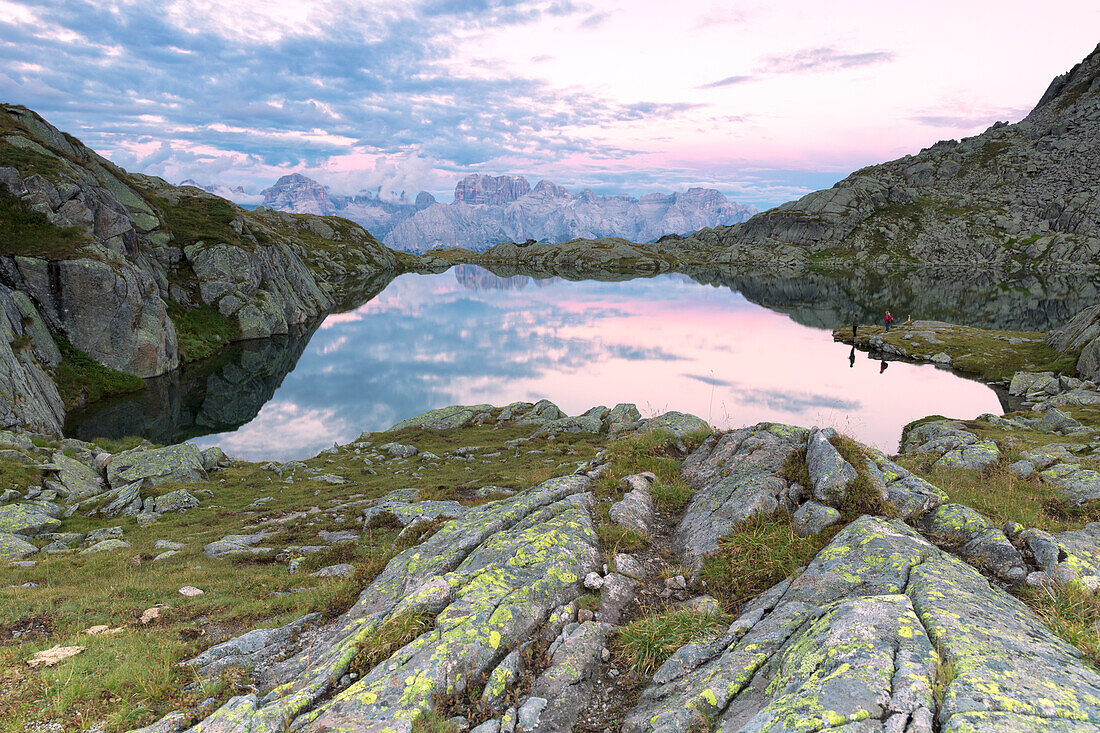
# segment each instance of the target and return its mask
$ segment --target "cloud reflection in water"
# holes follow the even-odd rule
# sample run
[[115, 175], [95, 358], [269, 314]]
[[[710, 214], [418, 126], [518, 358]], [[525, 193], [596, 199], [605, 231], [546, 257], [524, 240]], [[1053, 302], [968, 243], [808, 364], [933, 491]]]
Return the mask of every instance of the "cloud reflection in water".
[[889, 451], [895, 450], [902, 426], [915, 418], [936, 412], [966, 417], [1000, 409], [993, 390], [934, 367], [895, 363], [883, 374], [862, 354], [850, 368], [847, 347], [833, 342], [829, 332], [796, 324], [784, 315], [753, 305], [737, 293], [672, 276], [617, 283], [548, 281], [521, 290], [483, 286], [484, 276], [464, 284], [452, 272], [439, 275], [403, 275], [378, 296], [354, 311], [330, 316], [319, 328], [292, 371], [255, 418], [235, 431], [198, 438], [200, 446], [219, 445], [242, 459], [306, 457], [336, 442], [348, 442], [365, 430], [378, 430], [428, 409], [458, 403], [503, 403], [549, 398], [571, 415], [595, 405], [634, 401], [644, 414], [673, 409], [694, 413], [721, 427], [731, 427], [766, 420], [836, 426]]

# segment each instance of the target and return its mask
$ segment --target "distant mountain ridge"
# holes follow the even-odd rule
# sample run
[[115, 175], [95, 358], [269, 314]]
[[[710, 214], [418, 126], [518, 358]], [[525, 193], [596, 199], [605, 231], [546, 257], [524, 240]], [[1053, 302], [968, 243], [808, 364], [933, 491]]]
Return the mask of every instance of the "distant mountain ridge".
[[312, 178], [296, 173], [281, 177], [273, 186], [264, 190], [262, 204], [267, 208], [298, 213], [341, 216], [361, 224], [392, 248], [419, 253], [440, 247], [462, 247], [480, 251], [502, 241], [537, 241], [560, 242], [578, 238], [619, 237], [642, 242], [654, 241], [667, 234], [686, 234], [699, 229], [742, 222], [758, 211], [754, 207], [732, 202], [715, 189], [693, 188], [681, 193], [650, 194], [637, 198], [625, 195], [600, 195], [589, 189], [574, 194], [552, 181], [542, 180], [533, 187], [521, 176], [470, 174], [457, 183], [451, 204], [439, 203], [429, 192], [420, 192], [413, 203], [386, 201], [371, 193], [348, 196], [336, 195]]

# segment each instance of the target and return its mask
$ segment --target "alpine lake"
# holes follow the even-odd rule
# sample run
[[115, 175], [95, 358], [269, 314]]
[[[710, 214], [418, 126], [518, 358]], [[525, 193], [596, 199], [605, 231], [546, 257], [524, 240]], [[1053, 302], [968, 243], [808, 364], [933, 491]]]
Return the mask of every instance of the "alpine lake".
[[702, 273], [597, 280], [537, 279], [522, 275], [502, 276], [471, 265], [461, 265], [441, 274], [405, 274], [373, 283], [360, 295], [360, 304], [281, 337], [237, 343], [218, 356], [149, 381], [144, 390], [69, 414], [65, 434], [82, 439], [139, 435], [161, 444], [190, 439], [203, 448], [217, 444], [230, 454], [246, 460], [287, 460], [305, 457], [431, 409], [449, 405], [551, 400], [568, 414], [579, 414], [594, 406], [633, 402], [645, 417], [671, 410], [695, 414], [721, 429], [767, 421], [833, 427], [888, 452], [895, 452], [904, 425], [931, 413], [965, 417], [1004, 412], [1010, 406], [1005, 391], [935, 365], [878, 360], [833, 340], [831, 329], [880, 323], [886, 308], [898, 319], [935, 319], [984, 328], [1043, 331], [1056, 326], [1096, 298], [1096, 284], [1062, 278], [1014, 280], [1000, 274], [855, 272], [851, 276]]

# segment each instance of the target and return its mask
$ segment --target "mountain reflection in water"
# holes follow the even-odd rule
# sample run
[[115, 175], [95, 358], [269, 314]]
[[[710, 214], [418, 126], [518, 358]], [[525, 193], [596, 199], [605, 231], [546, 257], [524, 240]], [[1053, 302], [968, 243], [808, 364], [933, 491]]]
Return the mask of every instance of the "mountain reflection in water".
[[723, 428], [765, 420], [834, 426], [887, 451], [895, 451], [902, 426], [915, 418], [938, 413], [967, 418], [1001, 409], [997, 394], [987, 386], [928, 365], [894, 364], [886, 371], [860, 353], [850, 364], [848, 347], [833, 342], [828, 329], [851, 322], [876, 323], [882, 308], [915, 318], [939, 318], [983, 326], [1045, 329], [1071, 317], [1078, 307], [1097, 298], [1094, 285], [1069, 282], [1014, 284], [971, 277], [963, 281], [880, 278], [857, 273], [843, 280], [801, 276], [784, 279], [711, 274], [673, 275], [621, 282], [534, 280], [521, 276], [499, 277], [479, 268], [463, 266], [439, 275], [401, 275], [364, 304], [290, 336], [235, 345], [217, 358], [153, 381], [141, 392], [70, 414], [65, 434], [85, 439], [139, 434], [161, 443], [193, 438], [201, 446], [218, 445], [234, 456], [251, 460], [299, 458], [438, 406], [487, 402], [496, 405], [549, 398], [571, 415], [598, 404], [635, 402], [644, 415], [673, 409], [693, 413]]

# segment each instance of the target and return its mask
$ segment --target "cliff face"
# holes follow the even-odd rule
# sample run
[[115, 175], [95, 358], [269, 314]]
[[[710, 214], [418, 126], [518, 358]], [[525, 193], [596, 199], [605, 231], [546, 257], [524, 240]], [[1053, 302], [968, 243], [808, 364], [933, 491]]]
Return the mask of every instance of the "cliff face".
[[1096, 174], [1100, 159], [1100, 45], [1085, 60], [1053, 82], [1034, 110], [1023, 121], [1011, 125], [999, 123], [979, 135], [958, 141], [942, 141], [915, 155], [859, 170], [830, 189], [817, 192], [758, 215], [740, 225], [699, 231], [694, 238], [720, 251], [719, 260], [729, 262], [763, 257], [801, 260], [831, 252], [859, 261], [895, 261], [928, 263], [1093, 268], [1100, 257], [1100, 200]]
[[[229, 340], [281, 334], [332, 307], [346, 286], [380, 271], [397, 267], [394, 255], [359, 226], [347, 221], [265, 211], [250, 212], [193, 187], [173, 187], [161, 179], [127, 173], [23, 107], [2, 105], [0, 113], [0, 281], [7, 290], [24, 296], [32, 311], [26, 318], [40, 318], [49, 332], [108, 367], [143, 378], [174, 370], [184, 358], [206, 355]], [[37, 417], [26, 424], [43, 425]]]

